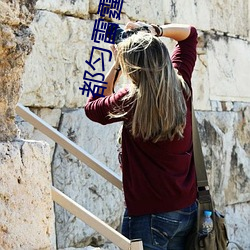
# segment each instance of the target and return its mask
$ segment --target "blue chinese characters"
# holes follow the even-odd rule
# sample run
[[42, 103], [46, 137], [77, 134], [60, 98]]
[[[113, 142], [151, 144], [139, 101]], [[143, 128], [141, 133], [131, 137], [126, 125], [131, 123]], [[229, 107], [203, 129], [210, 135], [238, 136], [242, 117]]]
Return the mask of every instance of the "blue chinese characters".
[[[115, 0], [100, 0], [97, 14], [100, 14], [100, 18], [95, 21], [91, 39], [96, 43], [100, 43], [100, 41], [111, 44], [115, 44], [115, 39], [116, 33], [118, 26], [118, 24], [106, 22], [103, 18], [108, 15], [109, 18], [115, 18], [120, 20], [120, 16], [123, 3], [123, 0], [119, 1]], [[105, 77], [103, 73], [95, 73], [93, 74], [86, 70], [85, 71], [83, 77], [84, 86], [79, 88], [82, 92], [82, 95], [86, 94], [88, 98], [90, 92], [93, 97], [99, 96], [100, 97], [104, 97], [104, 90], [107, 88], [104, 85], [108, 83], [104, 81]], [[94, 46], [93, 45], [91, 52], [90, 59], [85, 61], [91, 68], [94, 72], [96, 69], [95, 65], [100, 62], [102, 66], [102, 72], [106, 71], [105, 70], [104, 61], [104, 52], [110, 62], [112, 58], [112, 51]], [[96, 53], [101, 56], [96, 59], [93, 62], [94, 52], [98, 52]]]

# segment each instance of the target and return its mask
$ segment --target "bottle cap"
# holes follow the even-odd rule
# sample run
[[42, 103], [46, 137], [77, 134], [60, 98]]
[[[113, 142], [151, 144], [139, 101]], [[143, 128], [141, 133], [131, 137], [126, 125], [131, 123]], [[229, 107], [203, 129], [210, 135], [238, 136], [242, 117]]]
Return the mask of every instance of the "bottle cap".
[[208, 210], [204, 210], [204, 215], [210, 217], [212, 215], [212, 211]]

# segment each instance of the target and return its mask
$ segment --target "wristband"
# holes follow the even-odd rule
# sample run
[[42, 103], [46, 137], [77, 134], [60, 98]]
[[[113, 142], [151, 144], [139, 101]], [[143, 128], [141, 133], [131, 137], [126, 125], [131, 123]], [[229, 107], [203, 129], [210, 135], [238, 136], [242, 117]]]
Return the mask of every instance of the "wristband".
[[153, 24], [150, 25], [154, 28], [154, 29], [156, 33], [156, 36], [159, 37], [163, 35], [163, 28], [161, 26]]

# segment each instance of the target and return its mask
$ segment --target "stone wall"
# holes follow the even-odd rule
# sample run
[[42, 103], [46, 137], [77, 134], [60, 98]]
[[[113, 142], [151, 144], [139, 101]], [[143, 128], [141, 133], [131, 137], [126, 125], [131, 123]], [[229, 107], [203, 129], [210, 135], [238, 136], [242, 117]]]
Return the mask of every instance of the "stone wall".
[[[205, 1], [189, 0], [184, 1], [162, 0], [144, 0], [142, 5], [140, 1], [124, 1], [120, 23], [124, 24], [129, 20], [139, 20], [159, 24], [173, 22], [194, 24], [199, 32], [198, 56], [193, 78], [194, 101], [209, 178], [210, 185], [218, 208], [226, 213], [229, 235], [231, 239], [239, 242], [244, 249], [250, 249], [248, 237], [250, 230], [250, 181], [249, 161], [250, 157], [250, 128], [249, 124], [250, 102], [250, 88], [246, 85], [249, 81], [248, 70], [250, 63], [250, 34], [249, 30], [250, 14], [250, 1], [222, 0]], [[89, 59], [92, 46], [91, 36], [97, 11], [99, 0], [52, 1], [46, 0], [39, 0], [36, 6], [37, 10], [35, 18], [30, 27], [35, 36], [35, 42], [32, 52], [26, 61], [25, 70], [22, 78], [23, 90], [20, 102], [29, 107], [36, 113], [116, 172], [120, 172], [116, 154], [116, 139], [120, 124], [105, 127], [93, 123], [85, 118], [83, 108], [86, 98], [79, 90], [83, 83], [82, 79], [84, 71], [88, 69], [85, 60]], [[117, 229], [123, 209], [122, 193], [110, 185], [87, 167], [21, 119], [17, 119], [24, 138], [43, 139], [48, 141], [52, 150], [51, 156], [54, 185]], [[83, 223], [59, 207], [56, 207], [57, 243], [59, 248], [80, 248], [91, 244], [102, 245], [105, 240]], [[163, 39], [171, 50], [174, 45], [173, 41]], [[104, 42], [101, 46], [109, 48]], [[107, 60], [106, 69], [110, 65]]]
[[11, 142], [0, 142], [0, 250], [19, 249], [44, 249], [46, 250], [55, 249], [55, 240], [54, 219], [53, 204], [51, 194], [51, 172], [49, 155], [50, 149], [49, 145], [45, 142], [25, 141], [19, 141]]

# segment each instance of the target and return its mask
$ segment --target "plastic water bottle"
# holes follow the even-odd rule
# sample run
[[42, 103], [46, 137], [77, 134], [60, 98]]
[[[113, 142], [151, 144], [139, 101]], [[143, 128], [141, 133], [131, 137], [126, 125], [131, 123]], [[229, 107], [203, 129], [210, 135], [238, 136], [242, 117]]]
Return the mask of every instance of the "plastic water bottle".
[[213, 212], [209, 210], [205, 210], [204, 213], [203, 221], [202, 222], [202, 226], [201, 233], [202, 235], [206, 235], [212, 231], [213, 229], [213, 221], [211, 217], [212, 213]]

